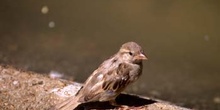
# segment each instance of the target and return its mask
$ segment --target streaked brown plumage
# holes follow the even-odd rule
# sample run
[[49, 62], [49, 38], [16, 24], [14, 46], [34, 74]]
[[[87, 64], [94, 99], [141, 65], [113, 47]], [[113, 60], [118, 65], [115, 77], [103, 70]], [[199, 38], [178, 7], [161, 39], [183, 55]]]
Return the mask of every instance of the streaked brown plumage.
[[131, 83], [135, 81], [141, 75], [142, 71], [142, 60], [146, 60], [147, 58], [144, 54], [144, 53], [141, 47], [137, 43], [133, 42], [126, 42], [128, 43], [123, 44], [118, 52], [110, 58], [104, 61], [90, 76], [86, 81], [83, 87], [77, 95], [68, 99], [52, 108], [54, 110], [72, 110], [82, 103], [97, 101], [114, 101], [117, 96]]

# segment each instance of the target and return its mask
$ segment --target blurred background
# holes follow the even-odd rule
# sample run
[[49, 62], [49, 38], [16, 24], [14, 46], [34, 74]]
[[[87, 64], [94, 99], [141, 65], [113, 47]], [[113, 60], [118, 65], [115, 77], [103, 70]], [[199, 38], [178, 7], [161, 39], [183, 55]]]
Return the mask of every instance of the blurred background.
[[89, 75], [106, 59], [118, 51], [122, 44], [129, 41], [134, 41], [140, 44], [149, 58], [144, 64], [144, 69], [142, 77], [136, 83], [129, 87], [126, 92], [153, 97], [172, 102], [181, 106], [203, 110], [215, 110], [220, 109], [220, 18], [220, 2], [217, 0], [139, 0], [125, 0], [127, 1], [117, 0], [108, 1], [98, 0], [93, 1], [87, 0], [41, 0], [21, 0], [19, 1], [9, 0], [0, 1], [0, 63], [11, 65], [24, 69], [46, 74], [53, 70], [71, 77], [78, 82], [84, 82]]

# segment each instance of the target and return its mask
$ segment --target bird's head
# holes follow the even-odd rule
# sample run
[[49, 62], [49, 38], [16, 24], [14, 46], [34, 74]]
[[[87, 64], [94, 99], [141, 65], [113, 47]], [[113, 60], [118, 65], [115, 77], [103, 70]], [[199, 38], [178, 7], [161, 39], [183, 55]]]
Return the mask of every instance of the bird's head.
[[141, 45], [140, 47], [137, 43], [133, 42], [128, 42], [124, 44], [123, 44], [120, 49], [118, 53], [119, 53], [122, 58], [122, 60], [133, 63], [139, 63], [143, 61], [143, 60], [147, 60], [148, 59], [146, 55], [144, 53], [141, 47]]

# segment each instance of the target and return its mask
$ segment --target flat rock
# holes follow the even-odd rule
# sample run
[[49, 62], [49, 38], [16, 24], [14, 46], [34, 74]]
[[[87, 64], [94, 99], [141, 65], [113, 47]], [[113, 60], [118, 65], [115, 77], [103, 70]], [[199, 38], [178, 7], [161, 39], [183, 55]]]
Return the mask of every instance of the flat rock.
[[[33, 72], [20, 70], [9, 66], [4, 66], [0, 65], [0, 106], [1, 110], [47, 110], [52, 106], [68, 98], [68, 97], [73, 96], [79, 91], [82, 86], [82, 84], [75, 82], [59, 79], [50, 78], [49, 76], [35, 73]], [[111, 105], [107, 102], [94, 102], [82, 104], [77, 107], [77, 109], [104, 109], [125, 110], [131, 109], [136, 110], [190, 110], [190, 109], [182, 107], [177, 106], [168, 102], [163, 101], [142, 96], [135, 95], [131, 94], [122, 93], [117, 97], [116, 101], [120, 106], [116, 107]]]

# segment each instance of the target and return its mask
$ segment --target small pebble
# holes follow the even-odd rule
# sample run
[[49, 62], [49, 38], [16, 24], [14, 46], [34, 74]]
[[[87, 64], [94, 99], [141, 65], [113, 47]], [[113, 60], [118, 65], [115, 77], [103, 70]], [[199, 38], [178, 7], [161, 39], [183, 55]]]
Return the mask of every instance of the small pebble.
[[62, 78], [64, 75], [61, 73], [60, 73], [57, 71], [52, 70], [51, 72], [50, 70], [49, 77], [54, 79], [58, 78]]
[[18, 81], [13, 81], [13, 84], [16, 85], [18, 84]]

